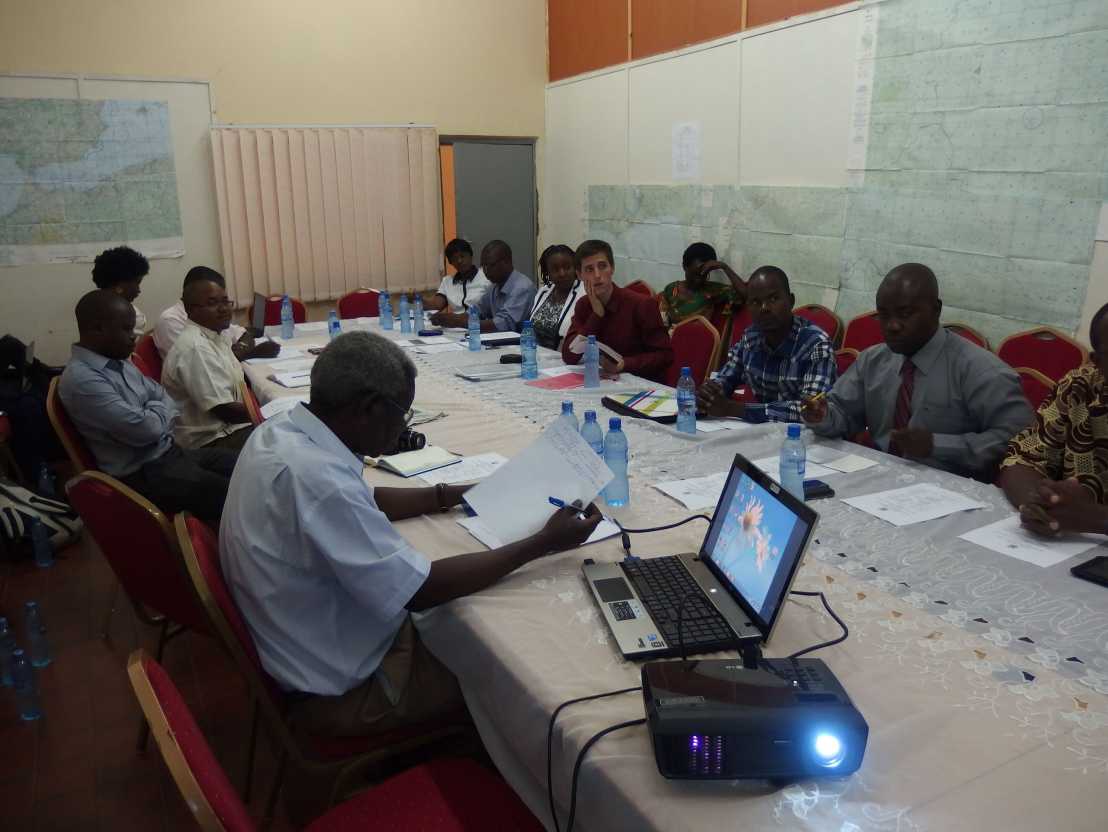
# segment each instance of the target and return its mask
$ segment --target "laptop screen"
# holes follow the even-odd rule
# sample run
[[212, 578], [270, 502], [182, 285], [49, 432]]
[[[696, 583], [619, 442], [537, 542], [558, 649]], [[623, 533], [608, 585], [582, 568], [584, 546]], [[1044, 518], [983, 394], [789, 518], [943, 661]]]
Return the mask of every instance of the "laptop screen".
[[256, 336], [261, 337], [264, 332], [266, 307], [266, 296], [259, 293], [254, 293], [254, 299], [252, 311], [252, 328]]
[[724, 585], [767, 639], [788, 592], [816, 520], [816, 513], [804, 503], [794, 498], [763, 472], [743, 457], [737, 455], [701, 550], [701, 558]]

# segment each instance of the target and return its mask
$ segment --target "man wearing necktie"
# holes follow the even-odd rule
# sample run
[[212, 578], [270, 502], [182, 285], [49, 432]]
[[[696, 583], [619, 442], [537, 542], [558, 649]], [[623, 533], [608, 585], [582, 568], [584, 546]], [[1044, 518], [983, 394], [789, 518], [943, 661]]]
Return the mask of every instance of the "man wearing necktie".
[[1029, 424], [1033, 415], [1015, 372], [989, 351], [945, 330], [940, 324], [942, 306], [935, 274], [923, 264], [907, 263], [890, 270], [878, 288], [875, 305], [885, 342], [865, 350], [824, 399], [808, 400], [801, 414], [815, 434], [832, 437], [852, 436], [868, 429], [877, 447], [895, 455], [965, 476], [991, 482], [1009, 439]]

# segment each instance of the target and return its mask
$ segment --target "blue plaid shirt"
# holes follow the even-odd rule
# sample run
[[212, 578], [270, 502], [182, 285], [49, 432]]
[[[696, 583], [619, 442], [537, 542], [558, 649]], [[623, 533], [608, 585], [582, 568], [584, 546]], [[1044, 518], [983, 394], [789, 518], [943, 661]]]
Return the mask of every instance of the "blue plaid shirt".
[[729, 352], [727, 363], [719, 373], [717, 379], [728, 397], [742, 384], [750, 386], [762, 404], [746, 404], [743, 419], [752, 422], [778, 421], [787, 422], [802, 422], [800, 411], [802, 400], [822, 392], [830, 392], [836, 380], [837, 368], [834, 351], [826, 334], [819, 328], [798, 316], [794, 316], [791, 329], [785, 340], [775, 349], [770, 349], [762, 332], [752, 324]]

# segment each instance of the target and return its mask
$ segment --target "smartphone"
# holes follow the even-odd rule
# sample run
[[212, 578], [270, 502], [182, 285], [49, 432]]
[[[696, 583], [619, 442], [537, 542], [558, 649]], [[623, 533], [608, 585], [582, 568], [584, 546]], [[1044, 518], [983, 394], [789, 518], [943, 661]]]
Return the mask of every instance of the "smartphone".
[[1076, 577], [1086, 580], [1108, 587], [1108, 556], [1098, 556], [1071, 568], [1071, 573]]
[[500, 356], [499, 362], [502, 364], [522, 364], [522, 355], [518, 354], [508, 354]]
[[835, 494], [834, 490], [827, 484], [820, 480], [811, 479], [804, 481], [804, 497], [806, 501], [833, 497]]

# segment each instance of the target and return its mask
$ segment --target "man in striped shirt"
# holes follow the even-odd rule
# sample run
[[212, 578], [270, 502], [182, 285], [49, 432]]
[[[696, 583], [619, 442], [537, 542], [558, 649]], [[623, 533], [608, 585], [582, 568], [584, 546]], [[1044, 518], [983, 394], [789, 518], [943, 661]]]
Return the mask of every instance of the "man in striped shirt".
[[[702, 415], [739, 417], [751, 422], [779, 421], [802, 422], [800, 412], [803, 400], [832, 390], [837, 376], [834, 350], [827, 336], [821, 329], [793, 314], [794, 297], [791, 292], [787, 275], [777, 266], [763, 266], [753, 273], [748, 281], [746, 301], [754, 322], [731, 349], [726, 363], [715, 381], [706, 381], [697, 392], [698, 409]], [[736, 388], [743, 385], [750, 387], [761, 403], [740, 403], [730, 397]]]

